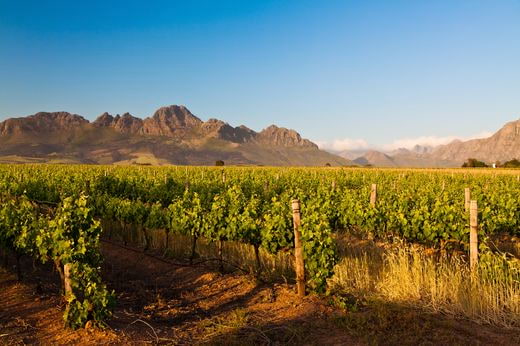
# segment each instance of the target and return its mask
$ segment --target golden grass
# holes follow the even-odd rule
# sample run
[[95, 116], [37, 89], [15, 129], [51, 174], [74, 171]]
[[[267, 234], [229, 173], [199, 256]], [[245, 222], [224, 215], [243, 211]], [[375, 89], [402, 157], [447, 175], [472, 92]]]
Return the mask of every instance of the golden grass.
[[[404, 244], [378, 244], [353, 238], [347, 239], [341, 236], [337, 239], [340, 261], [335, 268], [335, 275], [328, 281], [332, 291], [343, 291], [362, 298], [375, 298], [380, 300], [466, 318], [473, 321], [508, 327], [520, 327], [520, 260], [506, 260], [496, 255], [481, 256], [480, 266], [477, 272], [470, 272], [468, 262], [459, 255], [434, 253], [422, 247]], [[125, 234], [128, 242], [139, 247], [148, 244], [150, 249], [155, 249], [171, 257], [183, 260], [190, 258], [192, 237], [170, 234], [167, 239], [165, 230], [139, 230], [128, 227], [124, 230], [116, 223], [110, 223], [112, 239], [123, 242], [121, 234]], [[271, 281], [283, 280], [292, 282], [294, 278], [293, 258], [290, 253], [270, 254], [260, 248], [260, 268], [261, 278]], [[223, 258], [227, 263], [227, 269], [232, 270], [238, 267], [252, 274], [258, 273], [257, 262], [253, 246], [237, 242], [226, 242], [223, 246]], [[197, 242], [195, 263], [219, 257], [217, 243], [200, 237]]]
[[520, 326], [520, 274], [518, 261], [505, 261], [496, 255], [483, 258], [478, 271], [472, 273], [467, 263], [460, 256], [452, 255], [431, 256], [420, 248], [402, 244], [398, 247], [389, 247], [382, 253], [374, 248], [366, 247], [361, 253], [358, 249], [344, 249], [345, 255], [335, 269], [335, 275], [330, 281], [330, 285], [335, 289], [349, 292], [359, 296], [376, 298], [387, 301], [422, 308], [432, 312], [439, 312], [466, 318], [477, 322], [509, 327]]

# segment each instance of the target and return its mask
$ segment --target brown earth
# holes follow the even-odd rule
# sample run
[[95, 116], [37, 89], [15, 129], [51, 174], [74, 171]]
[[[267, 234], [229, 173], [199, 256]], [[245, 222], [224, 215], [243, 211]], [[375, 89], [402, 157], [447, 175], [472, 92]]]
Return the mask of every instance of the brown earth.
[[19, 283], [12, 268], [0, 269], [0, 345], [21, 345], [28, 344], [51, 345], [93, 345], [102, 344], [117, 345], [172, 344], [176, 345], [201, 344], [224, 345], [274, 344], [323, 345], [382, 344], [498, 344], [507, 345], [520, 344], [520, 337], [517, 331], [485, 326], [440, 315], [430, 315], [413, 309], [377, 302], [358, 302], [351, 297], [344, 297], [343, 302], [347, 302], [347, 311], [333, 307], [325, 297], [311, 296], [298, 300], [290, 285], [283, 283], [261, 284], [251, 276], [233, 273], [221, 274], [212, 267], [202, 266], [173, 265], [139, 252], [132, 251], [113, 244], [103, 243], [102, 250], [105, 260], [103, 271], [106, 281], [117, 293], [118, 304], [107, 329], [88, 328], [76, 331], [64, 329], [62, 320], [63, 302], [58, 294], [58, 278], [49, 265], [39, 265], [34, 269], [27, 258], [22, 264], [26, 278]]

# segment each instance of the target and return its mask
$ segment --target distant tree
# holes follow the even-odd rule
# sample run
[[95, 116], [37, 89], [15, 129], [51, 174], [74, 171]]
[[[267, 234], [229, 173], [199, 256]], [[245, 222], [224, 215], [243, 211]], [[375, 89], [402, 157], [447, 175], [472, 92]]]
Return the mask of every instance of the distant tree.
[[473, 158], [469, 158], [462, 166], [463, 167], [468, 167], [472, 168], [481, 167], [489, 167], [486, 163]]
[[220, 160], [217, 160], [215, 164], [217, 166], [224, 166], [224, 161]]
[[331, 167], [331, 164], [327, 162], [325, 165], [327, 167]]
[[513, 159], [509, 161], [506, 161], [502, 166], [502, 167], [507, 168], [519, 168], [520, 166], [520, 161], [517, 159]]

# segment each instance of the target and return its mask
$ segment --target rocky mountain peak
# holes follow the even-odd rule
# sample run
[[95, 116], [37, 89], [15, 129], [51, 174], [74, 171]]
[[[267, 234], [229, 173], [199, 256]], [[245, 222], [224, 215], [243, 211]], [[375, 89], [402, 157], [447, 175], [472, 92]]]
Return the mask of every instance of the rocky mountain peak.
[[11, 118], [6, 120], [0, 124], [0, 135], [13, 135], [25, 133], [29, 133], [48, 132], [66, 130], [90, 123], [85, 119], [77, 114], [73, 114], [66, 112], [40, 112], [24, 118]]
[[201, 124], [202, 122], [199, 118], [194, 115], [184, 106], [172, 105], [168, 106], [162, 107], [156, 111], [152, 117], [152, 119], [159, 121], [170, 123], [174, 128], [193, 127]]
[[187, 108], [183, 106], [172, 105], [170, 106], [162, 107], [157, 110], [151, 118], [148, 118], [144, 121], [142, 133], [144, 134], [164, 136], [171, 136], [175, 133], [182, 134], [201, 125], [202, 121], [191, 113]]
[[282, 146], [290, 146], [313, 147], [318, 149], [318, 146], [310, 141], [302, 138], [299, 133], [293, 130], [281, 127], [275, 125], [271, 125], [259, 133], [258, 136], [259, 141], [273, 145]]
[[133, 116], [127, 112], [120, 116], [116, 116], [111, 126], [116, 130], [121, 133], [128, 134], [137, 134], [141, 132], [143, 125], [143, 120], [139, 118]]
[[94, 126], [99, 127], [106, 127], [111, 126], [114, 120], [114, 117], [110, 114], [108, 112], [104, 112], [104, 113], [97, 117], [97, 118], [93, 123]]
[[492, 136], [490, 138], [498, 139], [500, 138], [504, 140], [520, 140], [520, 119], [518, 120], [512, 121], [507, 123], [498, 131]]

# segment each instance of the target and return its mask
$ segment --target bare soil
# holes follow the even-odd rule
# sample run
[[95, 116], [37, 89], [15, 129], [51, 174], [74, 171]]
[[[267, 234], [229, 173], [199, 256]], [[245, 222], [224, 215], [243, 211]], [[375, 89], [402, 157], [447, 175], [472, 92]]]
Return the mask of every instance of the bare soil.
[[[210, 266], [173, 265], [154, 257], [109, 243], [102, 243], [102, 252], [105, 259], [103, 273], [106, 283], [117, 292], [117, 307], [105, 330], [89, 327], [75, 332], [64, 328], [62, 318], [64, 304], [59, 295], [58, 276], [49, 264], [33, 266], [28, 258], [21, 263], [26, 278], [19, 282], [12, 267], [0, 269], [0, 345], [21, 345], [28, 344], [51, 345], [143, 345], [147, 344], [176, 345], [208, 344], [213, 345], [274, 345], [281, 344], [314, 345], [414, 344], [467, 344], [520, 345], [520, 332], [453, 319], [447, 316], [426, 314], [417, 310], [378, 302], [356, 302], [355, 298], [345, 297], [347, 307], [339, 308], [333, 305], [330, 298], [312, 295], [300, 300], [294, 292], [293, 286], [285, 283], [259, 283], [254, 277], [235, 273], [222, 274]], [[348, 304], [349, 299], [354, 299], [355, 309]]]

